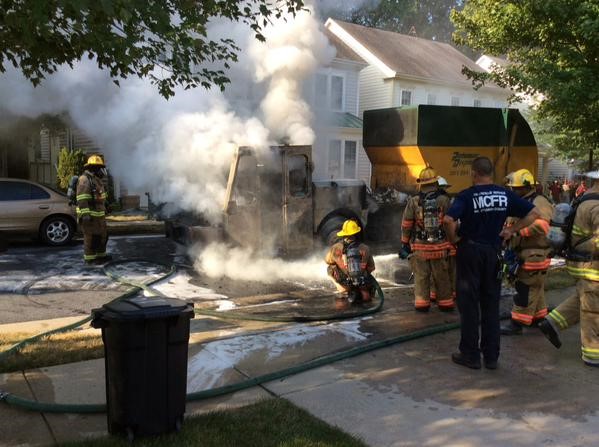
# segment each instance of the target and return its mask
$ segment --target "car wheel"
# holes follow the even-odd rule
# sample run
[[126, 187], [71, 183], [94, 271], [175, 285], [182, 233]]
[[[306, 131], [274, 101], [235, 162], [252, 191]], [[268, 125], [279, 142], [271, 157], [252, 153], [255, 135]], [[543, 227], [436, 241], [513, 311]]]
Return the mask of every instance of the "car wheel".
[[41, 238], [46, 245], [59, 246], [67, 244], [70, 242], [74, 235], [74, 228], [72, 223], [67, 218], [58, 216], [51, 216], [45, 220], [42, 224], [40, 232]]

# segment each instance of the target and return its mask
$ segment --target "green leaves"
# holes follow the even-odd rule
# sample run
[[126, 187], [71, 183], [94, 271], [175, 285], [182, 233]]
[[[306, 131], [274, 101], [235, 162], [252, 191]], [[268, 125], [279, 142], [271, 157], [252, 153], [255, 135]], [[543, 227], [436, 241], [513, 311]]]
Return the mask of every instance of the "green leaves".
[[[208, 0], [200, 2], [193, 0], [53, 0], [0, 0], [0, 72], [4, 72], [7, 61], [20, 69], [35, 86], [62, 64], [72, 64], [84, 57], [96, 60], [99, 67], [107, 69], [117, 86], [120, 79], [135, 76], [150, 79], [165, 98], [172, 97], [177, 86], [188, 88], [217, 86], [222, 90], [229, 81], [223, 70], [236, 61], [239, 49], [231, 39], [213, 41], [207, 37], [207, 26], [214, 18], [226, 18], [232, 21], [246, 23], [258, 39], [264, 41], [263, 29], [269, 22], [269, 17], [277, 17], [285, 13], [294, 14], [303, 8], [303, 0]], [[224, 69], [212, 68], [214, 64], [221, 65]]]
[[505, 67], [498, 67], [489, 75], [478, 76], [472, 72], [467, 75], [476, 82], [492, 81], [515, 90], [517, 94], [541, 94], [543, 99], [538, 106], [539, 119], [549, 119], [553, 133], [563, 137], [553, 139], [554, 144], [565, 153], [571, 154], [568, 144], [577, 146], [579, 154], [588, 154], [589, 150], [599, 147], [599, 2], [595, 0], [468, 0], [461, 12], [454, 11], [451, 16], [456, 28], [454, 35], [456, 43], [468, 46], [483, 53], [507, 58], [509, 65]]

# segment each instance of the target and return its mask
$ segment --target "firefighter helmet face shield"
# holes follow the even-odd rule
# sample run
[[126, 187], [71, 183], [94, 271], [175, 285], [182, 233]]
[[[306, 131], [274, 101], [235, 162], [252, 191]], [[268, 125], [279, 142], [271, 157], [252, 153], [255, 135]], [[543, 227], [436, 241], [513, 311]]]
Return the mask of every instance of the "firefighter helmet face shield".
[[360, 226], [358, 224], [355, 220], [346, 220], [343, 225], [341, 230], [337, 234], [338, 237], [345, 237], [352, 236], [358, 234], [361, 230]]

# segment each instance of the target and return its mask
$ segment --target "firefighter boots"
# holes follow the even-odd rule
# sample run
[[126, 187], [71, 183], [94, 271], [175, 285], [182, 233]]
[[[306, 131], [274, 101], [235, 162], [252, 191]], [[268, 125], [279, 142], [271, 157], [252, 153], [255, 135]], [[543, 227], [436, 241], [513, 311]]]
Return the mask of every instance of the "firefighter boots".
[[541, 331], [545, 336], [555, 347], [559, 349], [562, 345], [559, 334], [553, 326], [547, 319], [543, 319], [538, 325], [538, 326]]

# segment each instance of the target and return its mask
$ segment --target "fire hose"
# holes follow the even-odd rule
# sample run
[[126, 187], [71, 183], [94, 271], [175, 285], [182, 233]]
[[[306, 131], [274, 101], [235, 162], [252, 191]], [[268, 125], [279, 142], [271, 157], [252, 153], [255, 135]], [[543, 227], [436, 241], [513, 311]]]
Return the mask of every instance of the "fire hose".
[[[436, 326], [367, 344], [336, 353], [324, 355], [316, 359], [229, 385], [187, 394], [187, 401], [196, 401], [228, 394], [292, 375], [389, 346], [441, 333], [459, 328], [459, 323], [451, 323]], [[169, 277], [176, 272], [176, 266], [143, 259], [127, 259], [107, 263], [104, 267], [104, 273], [113, 280], [133, 287], [110, 302], [115, 302], [132, 296], [143, 290], [150, 294], [161, 296], [162, 294], [150, 286]], [[106, 411], [106, 404], [66, 404], [36, 401], [17, 396], [0, 390], [0, 401], [26, 410], [47, 413], [100, 413]], [[264, 320], [268, 317], [259, 317], [246, 314], [237, 313], [225, 316], [224, 312], [197, 310], [196, 314], [235, 319], [254, 319], [263, 318], [258, 321], [288, 321], [292, 322], [323, 321], [367, 315], [377, 312], [381, 309], [384, 301], [383, 291], [375, 279], [374, 283], [376, 294], [380, 299], [380, 303], [372, 309], [368, 309], [358, 314], [332, 315], [325, 319], [321, 316], [292, 317]], [[136, 282], [125, 278], [111, 270], [109, 267], [132, 262], [142, 262], [158, 265], [169, 269], [166, 273], [157, 278], [147, 282]], [[39, 334], [33, 337], [21, 341], [10, 348], [0, 353], [0, 361], [10, 355], [19, 351], [25, 346], [50, 335], [71, 331], [92, 320], [90, 316], [69, 325]]]

